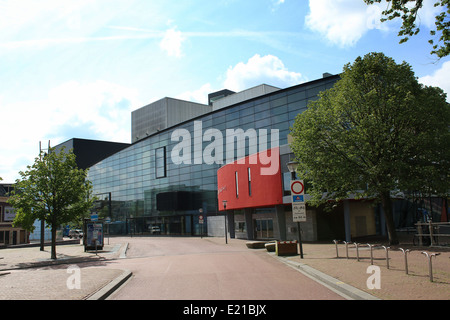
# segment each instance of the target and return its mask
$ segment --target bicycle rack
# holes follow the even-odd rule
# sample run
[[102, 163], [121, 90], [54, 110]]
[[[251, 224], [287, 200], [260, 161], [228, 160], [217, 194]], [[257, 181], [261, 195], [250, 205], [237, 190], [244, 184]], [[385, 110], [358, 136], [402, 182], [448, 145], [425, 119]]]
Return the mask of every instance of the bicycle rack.
[[428, 257], [429, 267], [429, 272], [430, 282], [433, 282], [433, 278], [432, 265], [432, 257], [435, 257], [441, 254], [439, 253], [432, 253], [430, 254], [426, 252], [422, 252], [422, 254], [426, 255], [427, 259]]
[[368, 245], [370, 249], [371, 265], [373, 265], [373, 250], [372, 250], [375, 245], [372, 245], [367, 243], [367, 247]]
[[389, 252], [390, 247], [382, 246], [384, 249], [386, 253], [386, 264], [388, 270], [389, 268], [389, 255], [388, 250]]
[[355, 242], [354, 244], [356, 248], [357, 260], [359, 263], [359, 252], [358, 248], [359, 244]]
[[338, 247], [339, 240], [333, 240], [334, 244], [335, 242], [336, 250], [336, 257], [339, 258]]
[[411, 251], [408, 249], [404, 250], [403, 248], [399, 248], [403, 253], [404, 254], [405, 266], [405, 273], [408, 274], [408, 268], [407, 257], [407, 253]]
[[346, 247], [346, 258], [349, 259], [348, 252], [348, 244], [352, 242], [350, 242], [344, 241], [344, 243]]

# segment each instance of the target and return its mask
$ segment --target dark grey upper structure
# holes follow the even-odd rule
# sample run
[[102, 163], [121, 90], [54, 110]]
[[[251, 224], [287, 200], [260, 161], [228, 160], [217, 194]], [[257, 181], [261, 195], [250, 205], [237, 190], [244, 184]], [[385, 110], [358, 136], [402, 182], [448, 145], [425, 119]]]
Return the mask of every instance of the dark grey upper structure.
[[73, 151], [76, 156], [76, 161], [79, 168], [84, 170], [92, 166], [96, 163], [120, 151], [129, 146], [130, 145], [126, 143], [122, 143], [103, 141], [74, 138], [67, 141], [56, 146], [56, 150], [58, 150], [64, 146], [68, 150], [73, 149]]

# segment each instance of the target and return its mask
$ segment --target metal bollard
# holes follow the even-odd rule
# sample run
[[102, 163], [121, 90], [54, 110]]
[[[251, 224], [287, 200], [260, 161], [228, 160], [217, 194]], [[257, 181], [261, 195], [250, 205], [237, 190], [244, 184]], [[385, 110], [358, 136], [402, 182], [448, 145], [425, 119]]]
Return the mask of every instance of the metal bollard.
[[388, 252], [390, 248], [391, 247], [381, 246], [385, 249], [386, 255], [386, 264], [388, 270], [389, 268], [389, 256]]
[[333, 240], [334, 244], [335, 242], [336, 250], [336, 257], [339, 258], [338, 247], [339, 240]]
[[344, 241], [344, 243], [346, 247], [346, 258], [349, 259], [348, 252], [348, 244], [351, 242]]
[[428, 257], [429, 265], [429, 272], [430, 282], [433, 282], [433, 278], [432, 265], [432, 259], [433, 255], [435, 257], [441, 254], [439, 253], [435, 253], [429, 254], [426, 252], [422, 252], [422, 254], [426, 255], [427, 259]]
[[403, 252], [405, 259], [405, 271], [407, 275], [408, 273], [408, 268], [407, 257], [407, 253], [411, 251], [408, 249], [405, 250], [401, 248], [398, 248]]
[[358, 246], [359, 244], [355, 242], [354, 245], [355, 243], [357, 258], [358, 263], [359, 261], [359, 255]]
[[372, 249], [374, 245], [368, 244], [367, 242], [368, 247], [369, 245], [370, 250], [371, 264], [372, 266], [373, 264], [373, 251]]

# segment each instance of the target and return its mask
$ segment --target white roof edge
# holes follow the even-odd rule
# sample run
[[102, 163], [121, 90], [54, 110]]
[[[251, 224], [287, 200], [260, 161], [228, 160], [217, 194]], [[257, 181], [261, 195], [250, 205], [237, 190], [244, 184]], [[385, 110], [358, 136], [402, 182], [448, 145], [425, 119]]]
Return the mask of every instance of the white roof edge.
[[253, 98], [280, 90], [281, 88], [265, 84], [260, 85], [256, 86], [235, 93], [213, 102], [213, 110], [217, 110], [228, 106], [234, 104], [248, 100]]

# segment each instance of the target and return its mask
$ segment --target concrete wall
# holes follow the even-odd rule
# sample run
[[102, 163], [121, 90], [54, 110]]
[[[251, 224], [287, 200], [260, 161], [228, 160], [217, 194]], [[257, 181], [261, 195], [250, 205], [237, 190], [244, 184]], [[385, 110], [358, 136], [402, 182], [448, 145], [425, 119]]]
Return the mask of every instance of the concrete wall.
[[208, 216], [207, 219], [207, 232], [208, 236], [215, 237], [224, 237], [225, 235], [224, 231], [225, 229], [225, 221], [224, 216]]
[[131, 140], [133, 143], [157, 132], [185, 121], [196, 117], [206, 113], [212, 111], [212, 106], [192, 102], [166, 97], [164, 98], [138, 109], [132, 112], [131, 119], [132, 117]]

